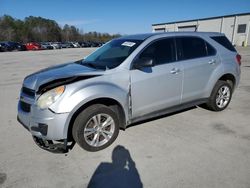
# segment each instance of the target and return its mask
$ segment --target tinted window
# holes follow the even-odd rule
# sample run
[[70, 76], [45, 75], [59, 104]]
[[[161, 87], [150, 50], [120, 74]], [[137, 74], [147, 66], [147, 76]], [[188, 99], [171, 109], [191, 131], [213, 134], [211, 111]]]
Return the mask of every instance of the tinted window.
[[179, 51], [178, 53], [178, 57], [180, 60], [196, 58], [207, 56], [207, 53], [205, 41], [203, 39], [195, 37], [179, 37], [181, 38], [176, 38], [177, 43]]
[[229, 40], [224, 36], [214, 36], [216, 37], [211, 37], [211, 38], [221, 45], [225, 47], [227, 49], [231, 51], [237, 52], [236, 51], [235, 49]]
[[246, 31], [246, 24], [239, 24], [238, 27], [237, 33], [245, 33]]
[[175, 55], [175, 50], [174, 39], [170, 38], [166, 39], [163, 39], [155, 42], [150, 45], [141, 53], [139, 58], [150, 58], [154, 59], [155, 63], [156, 64], [160, 64], [172, 62], [176, 60]]
[[216, 54], [216, 50], [209, 44], [206, 42], [207, 51], [207, 55], [210, 56], [215, 55]]

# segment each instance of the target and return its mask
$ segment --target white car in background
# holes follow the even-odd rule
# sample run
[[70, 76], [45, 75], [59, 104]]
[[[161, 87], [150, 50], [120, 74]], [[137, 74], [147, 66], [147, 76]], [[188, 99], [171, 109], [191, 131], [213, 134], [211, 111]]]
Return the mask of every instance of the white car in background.
[[77, 42], [70, 42], [74, 47], [75, 48], [80, 48], [81, 47], [79, 43]]
[[54, 49], [61, 49], [62, 48], [60, 43], [58, 42], [50, 42], [50, 44], [53, 48]]

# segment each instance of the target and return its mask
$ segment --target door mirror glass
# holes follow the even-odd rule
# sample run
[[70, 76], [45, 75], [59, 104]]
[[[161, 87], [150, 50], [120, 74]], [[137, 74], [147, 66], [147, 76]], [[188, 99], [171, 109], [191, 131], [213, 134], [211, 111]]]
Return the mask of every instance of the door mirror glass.
[[137, 59], [134, 63], [134, 66], [132, 66], [136, 69], [140, 69], [146, 67], [152, 67], [156, 64], [154, 64], [154, 60], [151, 58], [139, 58], [141, 59]]

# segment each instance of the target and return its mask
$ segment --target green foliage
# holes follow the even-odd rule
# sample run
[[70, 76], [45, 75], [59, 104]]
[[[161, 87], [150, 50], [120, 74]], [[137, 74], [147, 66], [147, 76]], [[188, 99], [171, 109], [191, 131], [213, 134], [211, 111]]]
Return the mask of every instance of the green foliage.
[[112, 35], [105, 33], [92, 32], [86, 33], [80, 32], [80, 30], [74, 26], [66, 25], [62, 28], [61, 28], [56, 21], [39, 17], [30, 16], [25, 18], [24, 20], [15, 19], [8, 15], [3, 15], [5, 16], [0, 17], [0, 41], [15, 41], [24, 43], [29, 42], [43, 42], [48, 41], [52, 42], [56, 41], [60, 42], [69, 41], [93, 41], [106, 42], [114, 38], [120, 37], [120, 34]]

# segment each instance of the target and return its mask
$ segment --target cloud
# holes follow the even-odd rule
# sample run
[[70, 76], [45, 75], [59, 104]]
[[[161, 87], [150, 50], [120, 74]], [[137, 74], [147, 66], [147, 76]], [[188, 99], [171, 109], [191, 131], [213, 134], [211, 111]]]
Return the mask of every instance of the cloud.
[[93, 19], [87, 20], [81, 19], [83, 20], [72, 20], [58, 21], [59, 25], [65, 25], [65, 24], [77, 26], [81, 26], [95, 23], [102, 21], [98, 19]]

